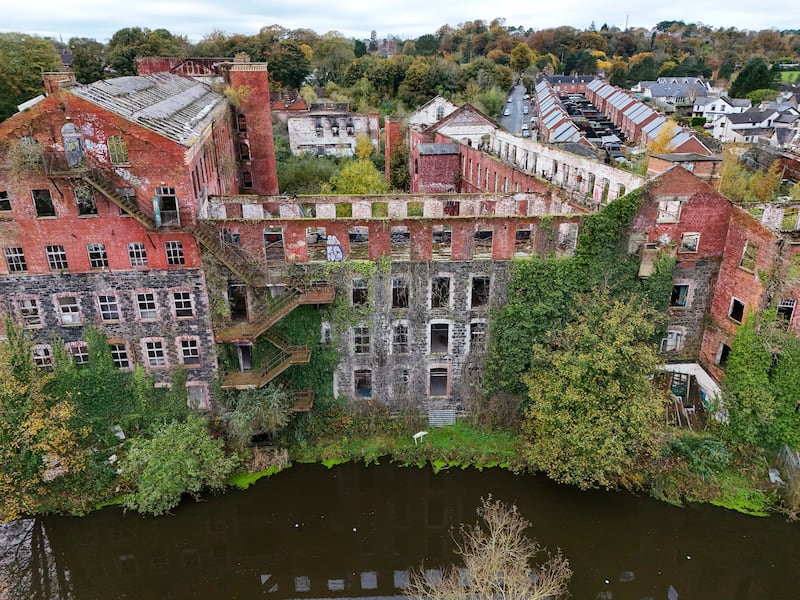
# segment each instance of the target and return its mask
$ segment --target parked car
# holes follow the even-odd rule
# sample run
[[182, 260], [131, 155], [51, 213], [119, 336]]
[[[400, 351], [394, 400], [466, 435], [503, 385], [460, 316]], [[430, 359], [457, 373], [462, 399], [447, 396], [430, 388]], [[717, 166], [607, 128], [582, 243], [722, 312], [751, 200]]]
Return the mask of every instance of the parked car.
[[510, 103], [513, 101], [513, 97], [508, 97], [507, 102]]
[[511, 113], [509, 108], [506, 108], [504, 111], [504, 116], [510, 116]]
[[523, 105], [523, 114], [528, 114], [529, 112], [529, 108], [526, 104], [524, 107]]
[[529, 127], [527, 123], [523, 123], [521, 127], [521, 128], [523, 131], [529, 129]]

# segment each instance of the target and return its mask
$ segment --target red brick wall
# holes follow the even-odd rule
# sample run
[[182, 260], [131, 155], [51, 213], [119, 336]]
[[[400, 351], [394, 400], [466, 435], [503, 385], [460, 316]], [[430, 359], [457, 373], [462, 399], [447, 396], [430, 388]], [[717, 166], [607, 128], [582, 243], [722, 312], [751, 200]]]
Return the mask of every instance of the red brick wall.
[[391, 176], [390, 167], [391, 155], [393, 151], [404, 143], [402, 132], [402, 120], [390, 118], [386, 118], [384, 125], [385, 164], [385, 175], [388, 182]]
[[460, 154], [447, 154], [421, 155], [416, 151], [412, 154], [411, 193], [440, 193], [455, 192], [460, 171]]

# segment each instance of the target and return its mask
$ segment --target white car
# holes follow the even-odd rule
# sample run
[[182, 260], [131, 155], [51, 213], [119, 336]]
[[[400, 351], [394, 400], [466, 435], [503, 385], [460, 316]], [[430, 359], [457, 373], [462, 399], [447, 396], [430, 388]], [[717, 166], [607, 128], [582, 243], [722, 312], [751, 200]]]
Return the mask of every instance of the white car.
[[511, 113], [509, 108], [506, 108], [504, 112], [504, 116], [510, 116]]
[[521, 128], [524, 132], [524, 130], [528, 130], [529, 128], [528, 124], [524, 123], [523, 123]]
[[513, 97], [508, 97], [508, 98], [507, 102], [510, 103], [513, 101]]

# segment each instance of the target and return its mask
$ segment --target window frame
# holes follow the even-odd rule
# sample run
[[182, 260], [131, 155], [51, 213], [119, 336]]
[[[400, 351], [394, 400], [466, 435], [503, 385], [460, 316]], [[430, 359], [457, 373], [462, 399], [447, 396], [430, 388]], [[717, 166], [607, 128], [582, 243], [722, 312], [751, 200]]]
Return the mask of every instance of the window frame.
[[109, 343], [112, 360], [114, 363], [115, 367], [121, 370], [129, 370], [133, 368], [133, 363], [128, 345], [124, 341], [120, 342], [110, 341]]
[[55, 218], [57, 215], [51, 191], [48, 189], [31, 189], [31, 197], [33, 202], [36, 218]]
[[166, 349], [166, 344], [164, 338], [156, 337], [152, 338], [143, 338], [141, 341], [145, 364], [148, 369], [157, 369], [159, 370], [168, 368], [169, 364]]
[[102, 292], [96, 294], [97, 310], [101, 321], [105, 323], [113, 322], [117, 322], [121, 320], [121, 312], [119, 306], [119, 302], [116, 294], [112, 292]]
[[164, 242], [165, 248], [165, 253], [168, 265], [176, 266], [185, 265], [185, 256], [182, 241], [178, 240], [170, 240]]
[[410, 351], [409, 336], [409, 325], [407, 321], [400, 321], [394, 323], [392, 327], [391, 350], [391, 354], [408, 354]]
[[148, 261], [145, 243], [143, 242], [127, 242], [127, 248], [129, 261], [132, 268], [141, 267], [148, 267]]
[[173, 314], [176, 319], [191, 319], [195, 317], [194, 294], [189, 290], [170, 290], [171, 295]]
[[200, 341], [198, 337], [194, 336], [184, 336], [176, 339], [176, 348], [178, 356], [182, 365], [187, 368], [197, 368], [202, 366], [202, 355], [200, 349]]
[[126, 141], [122, 136], [116, 134], [108, 137], [107, 140], [107, 145], [109, 160], [112, 165], [130, 165], [128, 149]]
[[361, 324], [353, 327], [352, 331], [353, 335], [353, 354], [360, 355], [370, 354], [371, 348], [371, 334], [369, 325]]
[[23, 247], [6, 247], [3, 249], [6, 263], [9, 274], [14, 273], [21, 273], [29, 271], [25, 257]]
[[742, 251], [742, 254], [738, 266], [742, 269], [751, 273], [755, 272], [756, 263], [758, 258], [759, 244], [753, 240], [748, 240], [745, 241]]
[[[737, 323], [741, 325], [744, 321], [746, 310], [746, 303], [740, 299], [734, 296], [731, 299], [728, 312], [728, 318]], [[734, 315], [734, 312], [741, 313], [741, 318], [737, 319]], [[742, 307], [736, 311], [733, 310], [738, 306], [737, 305]]]
[[80, 303], [80, 297], [76, 294], [66, 293], [55, 296], [55, 304], [56, 310], [59, 320], [59, 324], [63, 327], [68, 327], [81, 325], [83, 321]]
[[108, 255], [105, 244], [95, 242], [86, 245], [90, 266], [91, 269], [104, 269], [109, 267]]
[[134, 292], [134, 300], [137, 311], [137, 320], [145, 322], [158, 320], [158, 305], [155, 292], [151, 290], [142, 290]]
[[48, 264], [50, 271], [64, 271], [68, 270], [68, 262], [66, 252], [63, 245], [49, 245], [45, 247]]

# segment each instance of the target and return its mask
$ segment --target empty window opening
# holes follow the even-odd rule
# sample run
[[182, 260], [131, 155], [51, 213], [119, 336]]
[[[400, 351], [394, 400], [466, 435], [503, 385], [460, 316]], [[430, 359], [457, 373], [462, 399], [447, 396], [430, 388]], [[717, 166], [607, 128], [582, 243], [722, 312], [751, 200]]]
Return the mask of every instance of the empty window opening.
[[181, 241], [167, 241], [165, 244], [165, 251], [168, 265], [181, 265], [185, 264], [185, 259], [183, 247]]
[[67, 256], [64, 247], [61, 245], [52, 245], [46, 247], [46, 254], [50, 271], [62, 271], [68, 269]]
[[241, 133], [247, 133], [247, 120], [244, 114], [239, 113], [236, 115], [237, 123], [237, 131]]
[[410, 257], [410, 234], [407, 226], [393, 226], [391, 229], [391, 254], [393, 258], [403, 259], [408, 260]]
[[681, 207], [681, 202], [678, 200], [660, 200], [658, 206], [657, 223], [666, 223], [670, 222], [675, 223], [679, 222]]
[[430, 392], [430, 396], [448, 396], [448, 368], [436, 367], [430, 369], [430, 378], [429, 382]]
[[672, 307], [686, 307], [688, 302], [689, 285], [674, 285], [671, 292], [669, 305]]
[[4, 253], [9, 273], [20, 272], [24, 272], [28, 270], [23, 250], [21, 247], [9, 247], [4, 249]]
[[252, 172], [248, 170], [241, 170], [241, 184], [243, 189], [253, 189], [253, 181]]
[[370, 350], [370, 331], [368, 326], [357, 326], [353, 328], [353, 350], [355, 354], [367, 354]]
[[77, 297], [73, 296], [57, 297], [57, 305], [59, 313], [60, 321], [62, 325], [77, 325], [81, 323], [80, 311]]
[[697, 253], [699, 245], [700, 233], [692, 233], [686, 232], [681, 235], [681, 240], [679, 250], [679, 252], [688, 253]]
[[754, 271], [759, 247], [757, 243], [751, 240], [747, 240], [744, 246], [739, 266], [743, 269], [749, 271]]
[[448, 308], [450, 301], [450, 283], [451, 281], [449, 277], [434, 277], [431, 281], [431, 308]]
[[67, 350], [72, 361], [79, 368], [87, 365], [89, 361], [88, 348], [86, 342], [78, 341], [80, 342], [74, 342], [66, 345]]
[[531, 229], [518, 229], [515, 234], [515, 257], [528, 257], [532, 256], [533, 250], [533, 239]]
[[372, 398], [372, 372], [368, 369], [354, 370], [354, 388], [356, 396], [363, 398]]
[[493, 231], [489, 229], [490, 230], [480, 230], [475, 232], [474, 237], [474, 258], [491, 258], [492, 254], [493, 238]]
[[800, 215], [800, 207], [794, 206], [796, 207], [788, 207], [784, 209], [784, 212], [781, 226], [781, 230], [786, 231], [798, 230], [798, 218]]
[[322, 262], [327, 261], [327, 239], [326, 228], [322, 227], [308, 227], [306, 230], [306, 240], [307, 244], [309, 261], [313, 261]]
[[39, 308], [38, 300], [30, 298], [23, 298], [18, 301], [19, 313], [24, 326], [28, 328], [39, 327], [42, 325], [42, 320]]
[[487, 277], [480, 276], [472, 278], [471, 305], [473, 308], [486, 306], [488, 304], [490, 295], [490, 279]]
[[732, 298], [731, 304], [729, 312], [729, 317], [740, 324], [743, 321], [745, 305], [742, 301], [736, 298]]
[[50, 191], [48, 190], [35, 189], [31, 191], [33, 199], [37, 218], [38, 217], [55, 217], [56, 214]]
[[392, 279], [392, 308], [408, 308], [409, 304], [409, 283], [404, 279]]
[[470, 351], [482, 353], [486, 352], [487, 328], [486, 322], [478, 321], [470, 323]]
[[726, 368], [728, 359], [731, 349], [727, 344], [721, 343], [718, 351], [717, 356], [716, 364], [723, 368]]
[[239, 143], [239, 148], [240, 160], [247, 161], [251, 159], [250, 148], [249, 143], [245, 141]]
[[368, 299], [368, 291], [366, 281], [360, 278], [357, 278], [352, 280], [352, 302], [353, 306], [366, 304]]
[[432, 229], [432, 253], [434, 259], [450, 259], [452, 248], [452, 230], [450, 225], [434, 225]]
[[139, 316], [141, 320], [157, 320], [157, 311], [154, 293], [150, 292], [136, 293], [137, 308]]
[[437, 354], [446, 354], [449, 350], [449, 324], [445, 323], [432, 323], [430, 326], [430, 352]]
[[678, 352], [682, 349], [684, 336], [683, 330], [668, 330], [666, 337], [661, 340], [661, 352]]
[[365, 226], [355, 226], [348, 229], [350, 252], [350, 259], [365, 260], [369, 258], [369, 229]]
[[106, 322], [111, 321], [118, 321], [120, 318], [120, 313], [116, 296], [114, 295], [105, 294], [97, 296], [99, 309], [101, 320]]
[[404, 354], [409, 352], [408, 329], [408, 325], [402, 323], [396, 325], [394, 328], [392, 340], [392, 352], [395, 354]]
[[223, 228], [220, 233], [220, 240], [225, 244], [231, 244], [236, 246], [240, 246], [240, 233]]
[[144, 242], [132, 242], [127, 244], [130, 264], [131, 267], [143, 266], [147, 266], [148, 261]]
[[47, 370], [51, 370], [53, 366], [53, 356], [51, 347], [48, 345], [35, 345], [32, 349], [32, 355], [35, 366], [41, 369]]
[[283, 232], [281, 228], [271, 227], [265, 229], [263, 233], [264, 239], [265, 255], [266, 261], [283, 261], [285, 257]]
[[96, 269], [103, 268], [107, 268], [109, 264], [106, 250], [104, 244], [95, 243], [86, 245], [91, 268]]
[[158, 202], [162, 225], [169, 225], [180, 226], [180, 221], [177, 198], [174, 187], [158, 187], [154, 189]]
[[779, 318], [783, 320], [784, 324], [788, 328], [791, 323], [796, 304], [796, 299], [781, 299], [777, 309], [777, 314]]
[[4, 190], [0, 190], [0, 212], [6, 212], [12, 210], [11, 203], [9, 197], [8, 192]]
[[74, 188], [74, 195], [76, 204], [78, 208], [78, 212], [80, 216], [89, 216], [98, 214], [94, 192], [90, 186], [86, 185], [79, 185]]
[[458, 216], [460, 213], [460, 202], [455, 200], [445, 200], [443, 211], [445, 215], [452, 216]]

